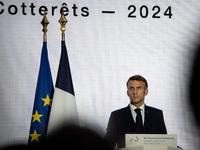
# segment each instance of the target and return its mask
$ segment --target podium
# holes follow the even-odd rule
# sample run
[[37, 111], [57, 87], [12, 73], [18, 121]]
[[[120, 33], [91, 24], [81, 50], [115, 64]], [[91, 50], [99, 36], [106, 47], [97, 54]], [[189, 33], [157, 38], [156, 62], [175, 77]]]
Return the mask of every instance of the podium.
[[178, 150], [177, 145], [177, 135], [158, 134], [157, 134], [126, 134], [125, 137], [125, 148], [118, 149], [121, 150]]
[[117, 149], [120, 150], [180, 150], [180, 149], [168, 146], [140, 146], [136, 147], [123, 148]]

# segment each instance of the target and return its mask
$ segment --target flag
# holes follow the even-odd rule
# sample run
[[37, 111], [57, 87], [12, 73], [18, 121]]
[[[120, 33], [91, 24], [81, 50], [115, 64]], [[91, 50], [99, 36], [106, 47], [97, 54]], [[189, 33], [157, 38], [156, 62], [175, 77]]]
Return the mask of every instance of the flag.
[[61, 125], [69, 125], [74, 124], [78, 125], [78, 116], [75, 98], [75, 95], [73, 86], [71, 73], [70, 68], [67, 51], [65, 43], [65, 41], [62, 41], [61, 44], [61, 53], [60, 62], [58, 70], [56, 83], [52, 106], [52, 110], [51, 110], [49, 123], [48, 130], [48, 134], [55, 130], [55, 129]]
[[39, 72], [36, 90], [34, 103], [32, 115], [31, 125], [30, 130], [28, 143], [31, 145], [40, 143], [45, 137], [46, 136], [49, 118], [51, 107], [54, 90], [52, 78], [50, 68], [48, 57], [47, 46], [47, 42], [43, 42], [43, 46], [41, 55], [41, 59]]

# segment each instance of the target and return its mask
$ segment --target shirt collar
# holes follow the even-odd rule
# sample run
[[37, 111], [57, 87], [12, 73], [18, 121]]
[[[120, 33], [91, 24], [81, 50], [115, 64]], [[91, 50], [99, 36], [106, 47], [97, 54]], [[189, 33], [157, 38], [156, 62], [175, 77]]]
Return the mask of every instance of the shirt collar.
[[[138, 107], [136, 107], [130, 103], [130, 107], [131, 111], [133, 111]], [[143, 105], [139, 107], [143, 112], [144, 110], [144, 103]]]

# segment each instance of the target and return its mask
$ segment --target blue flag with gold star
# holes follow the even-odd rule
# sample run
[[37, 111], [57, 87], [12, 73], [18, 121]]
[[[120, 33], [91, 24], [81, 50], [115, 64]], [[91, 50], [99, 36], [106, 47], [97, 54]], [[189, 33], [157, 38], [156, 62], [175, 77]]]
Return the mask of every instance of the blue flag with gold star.
[[48, 57], [47, 46], [47, 42], [43, 42], [43, 46], [41, 55], [41, 59], [39, 72], [36, 90], [34, 103], [32, 115], [31, 125], [30, 130], [28, 143], [31, 145], [40, 143], [45, 137], [46, 136], [49, 118], [53, 96], [54, 91], [53, 84], [50, 67]]

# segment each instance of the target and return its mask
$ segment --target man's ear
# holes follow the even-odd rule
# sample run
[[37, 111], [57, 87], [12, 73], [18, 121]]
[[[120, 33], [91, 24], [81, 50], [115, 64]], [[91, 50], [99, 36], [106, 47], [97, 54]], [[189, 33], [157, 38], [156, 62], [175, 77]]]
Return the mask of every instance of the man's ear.
[[127, 95], [129, 98], [129, 93], [127, 89]]
[[148, 89], [145, 89], [145, 97], [148, 93]]

